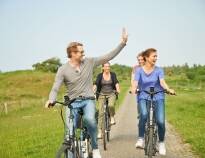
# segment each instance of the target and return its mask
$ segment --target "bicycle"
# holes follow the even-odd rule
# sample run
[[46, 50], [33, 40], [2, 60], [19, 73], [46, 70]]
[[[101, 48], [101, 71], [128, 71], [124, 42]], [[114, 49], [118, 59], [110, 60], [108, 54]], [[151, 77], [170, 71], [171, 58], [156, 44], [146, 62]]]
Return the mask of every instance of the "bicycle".
[[158, 151], [156, 146], [157, 144], [157, 136], [158, 130], [156, 121], [155, 116], [155, 107], [153, 99], [154, 99], [154, 95], [158, 94], [159, 93], [165, 93], [173, 95], [176, 95], [174, 94], [169, 93], [165, 90], [156, 91], [155, 92], [154, 87], [150, 87], [150, 91], [143, 90], [141, 91], [137, 91], [137, 93], [143, 92], [147, 93], [150, 97], [150, 104], [148, 112], [148, 118], [145, 127], [145, 148], [144, 146], [145, 155], [149, 156], [148, 157], [148, 158], [152, 158], [152, 156], [155, 156], [157, 152]]
[[[68, 119], [69, 121], [69, 126], [68, 130], [67, 134], [66, 134], [63, 142], [58, 151], [56, 155], [56, 158], [61, 158], [63, 154], [64, 156], [64, 158], [91, 158], [92, 156], [92, 150], [90, 137], [85, 126], [83, 124], [83, 110], [81, 109], [80, 108], [78, 112], [79, 114], [79, 118], [77, 122], [77, 127], [74, 127], [74, 116], [72, 112], [73, 107], [72, 106], [71, 104], [77, 100], [90, 99], [95, 99], [93, 98], [80, 97], [70, 100], [68, 96], [64, 96], [64, 102], [61, 102], [57, 101], [53, 104], [56, 104], [57, 103], [68, 107], [70, 111], [70, 115]], [[65, 126], [65, 123], [63, 119], [64, 124]]]
[[[110, 138], [111, 125], [110, 120], [111, 122], [110, 118], [110, 113], [108, 105], [108, 100], [110, 96], [105, 94], [99, 93], [97, 94], [101, 96], [102, 96], [104, 101], [103, 106], [103, 117], [102, 130], [101, 128], [102, 133], [103, 145], [104, 150], [107, 150], [107, 142], [111, 141], [110, 140]], [[117, 95], [116, 91], [115, 94], [116, 95]]]

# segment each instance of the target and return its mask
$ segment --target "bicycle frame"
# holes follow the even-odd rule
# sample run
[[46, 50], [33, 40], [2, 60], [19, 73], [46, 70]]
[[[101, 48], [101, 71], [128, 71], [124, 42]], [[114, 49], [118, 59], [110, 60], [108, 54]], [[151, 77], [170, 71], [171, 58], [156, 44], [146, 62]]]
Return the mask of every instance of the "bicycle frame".
[[150, 107], [149, 108], [148, 113], [148, 119], [146, 123], [145, 130], [145, 146], [144, 151], [145, 149], [145, 155], [148, 155], [148, 158], [150, 158], [155, 155], [157, 151], [156, 147], [157, 137], [157, 126], [155, 116], [155, 112], [154, 99], [153, 99], [155, 94], [162, 92], [166, 92], [165, 90], [156, 92], [154, 91], [154, 87], [150, 87], [150, 91], [143, 91], [148, 94], [149, 94], [150, 98], [150, 105], [146, 107]]
[[106, 139], [108, 143], [110, 139], [110, 114], [109, 110], [108, 103], [109, 96], [104, 94], [98, 93], [99, 95], [103, 97], [103, 119], [102, 132], [103, 142], [103, 146], [104, 150], [107, 150], [106, 141]]
[[69, 108], [70, 115], [69, 113], [68, 122], [68, 126], [66, 127], [68, 130], [65, 135], [64, 141], [56, 156], [56, 158], [60, 158], [62, 153], [64, 152], [65, 156], [65, 158], [88, 158], [90, 155], [90, 151], [91, 149], [89, 139], [90, 141], [90, 138], [87, 132], [87, 130], [83, 124], [83, 113], [81, 110], [83, 109], [79, 109], [78, 112], [80, 117], [79, 118], [77, 122], [77, 126], [75, 128], [74, 123], [74, 118], [73, 111], [72, 113], [73, 107], [70, 105], [77, 99], [69, 100], [69, 99], [66, 95], [65, 97], [65, 101], [64, 103], [60, 102], [55, 102], [66, 106]]

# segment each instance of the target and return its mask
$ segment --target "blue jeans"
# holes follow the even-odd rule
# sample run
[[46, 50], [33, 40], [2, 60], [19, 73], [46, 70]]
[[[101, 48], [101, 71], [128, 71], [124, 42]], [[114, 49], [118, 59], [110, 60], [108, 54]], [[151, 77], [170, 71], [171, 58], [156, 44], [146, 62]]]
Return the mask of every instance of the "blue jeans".
[[[154, 101], [155, 115], [156, 120], [158, 128], [158, 134], [159, 140], [160, 142], [164, 141], [165, 133], [165, 100], [161, 99], [163, 100], [158, 100]], [[140, 99], [139, 102], [140, 117], [139, 122], [138, 129], [139, 127], [139, 138], [144, 138], [145, 130], [145, 125], [147, 120], [149, 107], [150, 105], [150, 101], [144, 99]]]
[[[74, 127], [78, 126], [77, 125], [77, 121], [79, 117], [78, 111], [80, 107], [81, 108], [83, 109], [83, 117], [85, 125], [87, 128], [89, 136], [90, 134], [91, 140], [92, 149], [98, 149], [97, 138], [97, 124], [95, 116], [96, 109], [95, 106], [95, 101], [93, 100], [87, 99], [89, 100], [77, 100], [71, 104], [73, 108], [72, 111], [72, 112], [74, 116]], [[68, 129], [66, 129], [67, 133], [69, 130], [72, 131], [72, 126], [73, 124], [69, 122], [70, 109], [68, 108], [66, 108], [66, 124]]]

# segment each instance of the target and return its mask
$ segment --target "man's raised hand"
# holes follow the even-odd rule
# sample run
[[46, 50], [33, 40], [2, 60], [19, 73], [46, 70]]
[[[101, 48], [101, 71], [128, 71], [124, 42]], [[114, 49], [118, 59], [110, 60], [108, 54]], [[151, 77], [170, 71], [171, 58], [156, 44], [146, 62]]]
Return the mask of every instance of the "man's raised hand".
[[128, 34], [125, 28], [123, 28], [122, 31], [122, 43], [126, 44], [128, 39]]

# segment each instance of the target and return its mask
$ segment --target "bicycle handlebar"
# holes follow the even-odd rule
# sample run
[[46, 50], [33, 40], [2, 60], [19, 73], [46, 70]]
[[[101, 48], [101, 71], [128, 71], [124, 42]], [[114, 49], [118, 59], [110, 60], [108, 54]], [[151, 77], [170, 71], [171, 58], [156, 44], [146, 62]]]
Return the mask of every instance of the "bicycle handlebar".
[[[138, 93], [144, 92], [150, 95], [155, 95], [159, 93], [165, 93], [171, 95], [176, 95], [176, 93], [174, 93], [174, 94], [167, 91], [167, 90], [153, 91], [154, 92], [143, 90], [136, 90], [135, 94], [140, 94]], [[130, 94], [133, 92], [129, 91]]]
[[95, 100], [95, 97], [86, 97], [80, 96], [76, 98], [70, 100], [68, 96], [64, 96], [64, 100], [66, 100], [64, 102], [56, 101], [52, 104], [55, 105], [56, 103], [69, 107], [67, 108], [71, 108], [71, 106], [70, 105], [77, 100], [84, 100], [88, 99]]
[[[108, 96], [109, 96], [109, 95], [97, 92], [95, 94], [101, 95], [102, 96], [106, 96], [104, 97]], [[116, 95], [120, 94], [116, 91], [112, 91], [116, 94], [114, 95]]]

